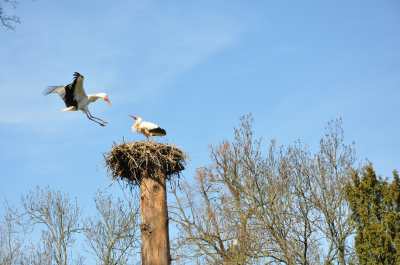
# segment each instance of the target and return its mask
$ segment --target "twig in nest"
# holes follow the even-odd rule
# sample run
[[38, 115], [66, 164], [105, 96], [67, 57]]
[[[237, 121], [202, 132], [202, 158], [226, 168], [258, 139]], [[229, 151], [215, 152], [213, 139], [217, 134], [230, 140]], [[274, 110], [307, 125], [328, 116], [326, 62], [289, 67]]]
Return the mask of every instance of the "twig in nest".
[[179, 176], [180, 172], [184, 170], [186, 157], [184, 153], [176, 147], [171, 145], [152, 142], [137, 142], [127, 143], [123, 142], [121, 145], [114, 144], [111, 151], [104, 156], [105, 158], [106, 164], [114, 180], [124, 180], [133, 185], [140, 185], [143, 177], [150, 177], [156, 180], [161, 176], [165, 176], [167, 180], [170, 180], [172, 176]]

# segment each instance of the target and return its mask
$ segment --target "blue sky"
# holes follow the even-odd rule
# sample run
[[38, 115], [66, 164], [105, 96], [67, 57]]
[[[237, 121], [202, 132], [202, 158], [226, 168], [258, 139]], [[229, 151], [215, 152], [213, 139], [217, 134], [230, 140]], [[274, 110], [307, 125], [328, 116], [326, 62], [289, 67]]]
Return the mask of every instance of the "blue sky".
[[[251, 112], [254, 116], [256, 133], [267, 140], [274, 139], [284, 145], [299, 139], [311, 146], [316, 146], [327, 122], [333, 118], [343, 117], [346, 141], [355, 141], [358, 158], [372, 160], [379, 174], [390, 176], [392, 169], [399, 168], [400, 132], [399, 116], [400, 80], [400, 4], [397, 0], [330, 1], [113, 1], [61, 1], [37, 0], [21, 2], [15, 12], [21, 17], [22, 22], [14, 32], [0, 29], [0, 101], [0, 161], [1, 173], [0, 198], [16, 203], [22, 194], [38, 185], [59, 189], [77, 197], [81, 204], [88, 209], [92, 206], [92, 199], [97, 189], [103, 189], [110, 184], [102, 155], [109, 150], [113, 142], [123, 139], [138, 140], [143, 138], [130, 132], [131, 121], [127, 114], [139, 114], [146, 119], [157, 122], [167, 130], [168, 136], [164, 141], [176, 144], [189, 154], [190, 160], [184, 178], [191, 178], [195, 168], [208, 164], [209, 145], [230, 138], [240, 116]], [[101, 102], [91, 105], [92, 113], [109, 121], [109, 126], [102, 128], [90, 122], [80, 113], [63, 113], [58, 111], [64, 106], [57, 96], [44, 97], [41, 92], [48, 85], [69, 83], [75, 70], [86, 76], [85, 86], [88, 93], [104, 91], [108, 93], [113, 104], [111, 108]]]

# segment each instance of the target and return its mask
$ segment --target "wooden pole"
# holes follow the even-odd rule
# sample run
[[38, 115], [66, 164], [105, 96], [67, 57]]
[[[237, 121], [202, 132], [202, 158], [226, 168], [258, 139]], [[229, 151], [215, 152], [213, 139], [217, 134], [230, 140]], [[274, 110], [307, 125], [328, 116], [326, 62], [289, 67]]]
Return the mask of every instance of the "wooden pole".
[[160, 181], [157, 181], [147, 175], [143, 177], [140, 185], [141, 195], [141, 231], [142, 247], [141, 251], [142, 265], [170, 265], [171, 260], [170, 253], [169, 238], [168, 221], [167, 200], [165, 175], [163, 172], [159, 172], [159, 176]]

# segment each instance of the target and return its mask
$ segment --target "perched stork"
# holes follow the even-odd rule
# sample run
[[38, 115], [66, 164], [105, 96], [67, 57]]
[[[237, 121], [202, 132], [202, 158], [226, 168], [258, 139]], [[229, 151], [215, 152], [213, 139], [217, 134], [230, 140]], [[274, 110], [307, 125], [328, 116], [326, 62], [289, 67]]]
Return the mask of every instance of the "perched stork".
[[147, 139], [148, 141], [150, 136], [165, 136], [167, 132], [158, 125], [151, 122], [145, 121], [143, 121], [141, 117], [137, 116], [129, 115], [135, 121], [131, 128], [133, 132], [135, 132], [143, 134]]
[[52, 93], [58, 94], [63, 100], [66, 106], [62, 111], [77, 111], [79, 110], [85, 113], [88, 118], [93, 121], [102, 126], [106, 126], [107, 122], [99, 118], [93, 116], [90, 112], [88, 108], [89, 104], [98, 100], [98, 99], [102, 99], [110, 105], [112, 105], [106, 93], [99, 93], [87, 95], [83, 87], [84, 76], [77, 72], [73, 73], [73, 82], [67, 85], [61, 86], [49, 86], [43, 93], [44, 95], [48, 95]]

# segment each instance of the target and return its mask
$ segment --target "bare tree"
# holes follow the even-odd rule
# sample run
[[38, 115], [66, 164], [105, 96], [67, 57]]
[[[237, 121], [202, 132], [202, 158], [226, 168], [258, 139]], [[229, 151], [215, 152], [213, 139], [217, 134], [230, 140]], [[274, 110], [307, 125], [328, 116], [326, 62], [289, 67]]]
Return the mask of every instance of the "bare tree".
[[196, 184], [183, 183], [181, 189], [174, 189], [175, 199], [175, 208], [172, 217], [181, 233], [177, 240], [177, 258], [184, 257], [186, 252], [192, 254], [188, 256], [199, 258], [200, 263], [215, 264], [286, 264], [291, 265], [332, 264], [336, 262], [341, 265], [346, 265], [350, 255], [347, 241], [353, 230], [349, 221], [348, 207], [344, 199], [344, 186], [350, 177], [349, 170], [353, 168], [354, 159], [352, 146], [344, 145], [340, 120], [329, 125], [327, 134], [322, 138], [319, 151], [314, 155], [301, 142], [285, 147], [278, 147], [272, 141], [266, 153], [261, 150], [261, 140], [254, 137], [251, 116], [244, 116], [239, 127], [235, 131], [235, 137], [232, 142], [226, 141], [211, 150], [212, 166], [198, 170]]
[[314, 264], [318, 257], [318, 251], [314, 224], [317, 219], [314, 208], [310, 203], [310, 180], [299, 171], [294, 158], [299, 158], [305, 161], [300, 163], [305, 166], [307, 153], [295, 147], [277, 148], [274, 142], [271, 143], [265, 156], [261, 153], [261, 140], [255, 138], [252, 128], [252, 119], [250, 115], [242, 118], [240, 127], [235, 130], [235, 137], [233, 142], [229, 144], [230, 147], [225, 149], [224, 154], [214, 158], [218, 165], [223, 164], [230, 164], [245, 180], [246, 185], [238, 186], [239, 191], [254, 208], [255, 212], [254, 228], [261, 237], [263, 247], [261, 252], [267, 263], [281, 264]]
[[256, 235], [250, 236], [249, 223], [251, 222], [252, 210], [247, 208], [241, 200], [228, 190], [213, 179], [212, 178], [208, 169], [200, 169], [197, 174], [196, 188], [190, 185], [186, 182], [182, 182], [181, 195], [176, 188], [173, 188], [172, 192], [175, 198], [175, 203], [172, 205], [171, 218], [177, 225], [179, 231], [179, 235], [174, 244], [174, 260], [178, 262], [184, 262], [188, 259], [190, 260], [197, 259], [200, 264], [255, 264], [259, 248], [257, 241], [252, 241]]
[[[23, 207], [28, 219], [33, 226], [40, 226], [41, 230], [42, 251], [38, 249], [32, 253], [32, 259], [34, 260], [40, 256], [47, 255], [50, 264], [63, 265], [74, 264], [70, 249], [75, 240], [74, 237], [81, 230], [79, 226], [80, 211], [76, 201], [71, 201], [67, 195], [57, 191], [53, 191], [47, 188], [44, 189], [38, 188], [22, 198]], [[78, 259], [77, 263], [81, 262]]]
[[14, 29], [16, 24], [20, 23], [20, 20], [18, 16], [13, 15], [9, 15], [8, 12], [5, 11], [8, 9], [15, 9], [18, 3], [17, 1], [13, 0], [0, 0], [0, 24], [6, 28], [9, 29]]
[[33, 244], [24, 248], [24, 252], [21, 256], [21, 261], [17, 264], [20, 265], [50, 265], [54, 264], [50, 250], [51, 249], [49, 246], [45, 246], [41, 241], [37, 245]]
[[23, 242], [21, 238], [19, 229], [18, 224], [20, 222], [18, 217], [8, 206], [1, 223], [0, 224], [0, 264], [5, 265], [14, 265], [20, 262], [20, 258], [23, 252]]
[[232, 146], [228, 142], [224, 142], [217, 148], [212, 148], [211, 155], [214, 164], [207, 168], [202, 168], [197, 171], [197, 181], [195, 186], [183, 181], [181, 192], [174, 187], [173, 192], [175, 199], [175, 203], [172, 207], [171, 217], [180, 231], [180, 235], [177, 239], [175, 247], [175, 259], [196, 258], [203, 264], [256, 264], [262, 260], [261, 252], [263, 241], [255, 231], [254, 226], [255, 207], [251, 205], [242, 190], [249, 185], [247, 175], [243, 173], [243, 164], [234, 157], [234, 152], [242, 152], [238, 149], [232, 150]]
[[25, 222], [23, 214], [19, 213], [16, 209], [12, 208], [5, 202], [5, 213], [2, 222], [0, 222], [0, 264], [5, 265], [51, 265], [51, 257], [48, 248], [44, 248], [41, 243], [36, 245], [31, 242], [30, 233], [32, 230], [29, 224]]
[[341, 119], [329, 122], [327, 127], [325, 136], [321, 139], [319, 152], [314, 156], [313, 165], [307, 173], [313, 175], [313, 184], [311, 188], [312, 194], [312, 201], [314, 205], [318, 210], [321, 216], [321, 221], [318, 228], [324, 237], [329, 246], [325, 256], [325, 264], [332, 264], [336, 262], [341, 265], [347, 265], [354, 254], [353, 250], [347, 242], [354, 231], [354, 226], [350, 219], [350, 209], [345, 197], [345, 186], [351, 179], [351, 173], [354, 169], [355, 159], [355, 150], [353, 145], [346, 145], [344, 142], [344, 136]]
[[103, 265], [123, 265], [128, 264], [128, 260], [132, 265], [135, 258], [135, 252], [139, 244], [138, 222], [139, 222], [139, 206], [132, 203], [136, 200], [132, 198], [127, 198], [126, 200], [114, 199], [109, 195], [107, 196], [101, 193], [97, 193], [95, 200], [98, 215], [94, 218], [88, 218], [85, 224], [84, 233], [90, 248], [97, 258], [97, 263]]

